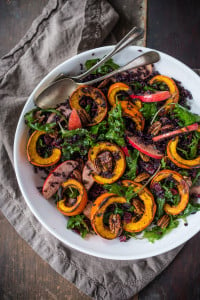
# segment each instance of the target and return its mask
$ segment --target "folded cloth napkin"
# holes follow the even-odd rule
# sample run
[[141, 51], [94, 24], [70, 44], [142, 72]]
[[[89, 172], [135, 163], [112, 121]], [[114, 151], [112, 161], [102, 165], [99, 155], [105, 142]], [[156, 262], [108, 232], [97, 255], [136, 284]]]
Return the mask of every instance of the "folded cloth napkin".
[[56, 0], [51, 0], [40, 15], [34, 22], [25, 36], [14, 49], [0, 60], [0, 130], [1, 134], [0, 147], [0, 185], [1, 189], [0, 206], [1, 210], [22, 238], [54, 269], [65, 278], [73, 283], [86, 294], [96, 299], [128, 299], [140, 290], [160, 273], [174, 258], [180, 250], [179, 248], [159, 256], [138, 261], [119, 261], [107, 260], [86, 255], [67, 247], [46, 231], [33, 215], [27, 206], [18, 188], [13, 167], [13, 143], [15, 131], [19, 116], [25, 102], [33, 89], [44, 76], [58, 64], [82, 50], [99, 46], [117, 22], [118, 18], [117, 14], [106, 0], [70, 0], [66, 1]]

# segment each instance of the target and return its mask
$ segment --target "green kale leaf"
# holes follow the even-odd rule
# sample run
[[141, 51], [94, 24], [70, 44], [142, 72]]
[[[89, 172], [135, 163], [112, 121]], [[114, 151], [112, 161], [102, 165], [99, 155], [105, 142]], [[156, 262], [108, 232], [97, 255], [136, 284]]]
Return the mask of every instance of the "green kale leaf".
[[200, 116], [191, 112], [187, 109], [178, 104], [175, 104], [175, 106], [173, 110], [172, 111], [173, 115], [180, 120], [179, 125], [182, 126], [187, 126], [197, 122], [200, 122]]
[[[102, 66], [99, 67], [90, 74], [97, 74], [104, 75], [109, 73], [110, 72], [119, 68], [119, 65], [115, 64], [117, 63], [114, 63], [113, 59], [109, 59], [109, 60], [105, 62]], [[87, 70], [91, 68], [93, 66], [98, 62], [101, 60], [97, 58], [98, 59], [94, 59], [88, 60], [85, 62], [85, 66]]]
[[128, 169], [124, 175], [124, 177], [125, 177], [131, 180], [135, 179], [136, 175], [137, 167], [137, 163], [139, 156], [139, 151], [136, 149], [135, 149], [132, 151], [129, 150], [129, 155], [131, 156], [126, 156], [126, 160], [127, 166]]
[[153, 243], [157, 240], [161, 239], [164, 236], [170, 232], [175, 228], [178, 226], [179, 222], [178, 220], [174, 220], [171, 216], [170, 218], [170, 222], [167, 228], [162, 228], [158, 226], [155, 226], [151, 229], [146, 229], [143, 236], [148, 239], [151, 243]]
[[158, 109], [157, 108], [157, 104], [155, 103], [143, 103], [143, 107], [139, 110], [141, 111], [143, 115], [146, 120], [151, 120], [153, 118], [156, 113]]
[[117, 194], [118, 196], [125, 197], [127, 201], [128, 202], [136, 196], [136, 193], [134, 192], [132, 187], [130, 186], [123, 186], [118, 183], [114, 183], [112, 184], [105, 184], [103, 187], [108, 191], [111, 193]]
[[157, 206], [156, 217], [157, 221], [164, 213], [164, 208], [163, 210], [165, 202], [165, 198], [157, 198], [156, 200]]
[[125, 126], [124, 121], [122, 117], [122, 111], [121, 104], [119, 103], [117, 103], [115, 107], [109, 112], [108, 119], [108, 130], [105, 136], [107, 140], [114, 142], [120, 146], [124, 146], [125, 145], [125, 141], [124, 136]]
[[75, 216], [69, 217], [67, 225], [67, 229], [75, 229], [79, 231], [77, 232], [80, 232], [81, 237], [84, 238], [85, 238], [88, 233], [89, 233], [89, 229], [87, 224], [84, 219], [85, 219], [85, 216], [83, 215], [77, 215]]
[[[95, 142], [95, 140], [92, 136], [92, 135], [87, 129], [83, 129], [67, 130], [63, 129], [61, 125], [60, 124], [61, 130], [61, 134], [64, 139], [64, 141], [61, 146], [62, 146], [62, 151], [63, 159], [71, 159], [71, 157], [75, 152], [79, 152], [81, 156], [83, 156], [87, 154], [89, 150], [90, 147], [94, 146]], [[78, 139], [73, 140], [71, 139], [75, 137], [78, 136]]]
[[103, 120], [105, 121], [100, 122], [100, 123], [95, 125], [90, 128], [90, 132], [94, 135], [97, 135], [97, 140], [103, 140], [105, 139], [105, 135], [107, 131], [107, 121]]
[[200, 140], [200, 134], [199, 132], [195, 132], [193, 135], [193, 138], [191, 144], [189, 146], [189, 159], [193, 159], [197, 157], [197, 153], [198, 147]]
[[34, 109], [27, 113], [26, 113], [24, 117], [26, 125], [32, 129], [35, 130], [41, 131], [45, 131], [47, 133], [51, 133], [55, 130], [53, 129], [56, 125], [56, 122], [43, 124], [39, 123], [35, 117], [35, 113], [39, 110], [38, 109]]
[[187, 207], [185, 209], [181, 214], [181, 217], [185, 218], [186, 217], [193, 213], [195, 213], [199, 211], [200, 211], [200, 204], [198, 203], [193, 203], [195, 204], [189, 203], [188, 203]]

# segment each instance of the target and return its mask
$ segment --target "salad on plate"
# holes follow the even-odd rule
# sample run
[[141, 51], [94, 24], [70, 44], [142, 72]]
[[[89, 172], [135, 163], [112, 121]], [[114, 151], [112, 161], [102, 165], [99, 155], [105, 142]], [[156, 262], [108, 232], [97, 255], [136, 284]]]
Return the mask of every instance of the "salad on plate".
[[[150, 65], [118, 74], [92, 86], [82, 85], [76, 89], [66, 101], [55, 108], [41, 109], [37, 107], [25, 114], [25, 122], [29, 129], [29, 136], [27, 144], [27, 158], [43, 181], [43, 186], [37, 187], [46, 200], [54, 199], [55, 208], [67, 217], [67, 228], [73, 230], [84, 238], [89, 234], [96, 234], [105, 239], [118, 239], [122, 242], [126, 242], [131, 238], [146, 238], [151, 242], [160, 239], [179, 225], [180, 219], [187, 226], [187, 216], [200, 210], [196, 188], [200, 174], [200, 117], [190, 111], [191, 93], [184, 88], [179, 81], [154, 70], [154, 66]], [[119, 67], [111, 58], [110, 60], [87, 77], [86, 81], [102, 76]], [[85, 68], [88, 69], [97, 62], [97, 58], [85, 62]]]

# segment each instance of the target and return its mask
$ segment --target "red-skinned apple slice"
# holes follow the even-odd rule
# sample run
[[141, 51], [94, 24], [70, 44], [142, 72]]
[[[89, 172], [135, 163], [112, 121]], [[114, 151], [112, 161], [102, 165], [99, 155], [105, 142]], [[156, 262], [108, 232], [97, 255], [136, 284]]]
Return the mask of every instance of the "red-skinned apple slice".
[[167, 138], [181, 134], [187, 133], [189, 132], [198, 130], [199, 126], [198, 123], [194, 123], [194, 124], [180, 128], [180, 129], [175, 130], [165, 133], [162, 134], [154, 137], [151, 139], [155, 142], [157, 142]]
[[93, 165], [92, 162], [91, 162], [88, 160], [85, 165], [83, 169], [82, 175], [82, 179], [83, 185], [84, 185], [86, 190], [89, 191], [92, 186], [94, 183], [95, 182], [93, 178], [92, 172], [96, 171], [96, 170]]
[[126, 156], [130, 156], [128, 150], [129, 149], [125, 146], [123, 147], [121, 147], [125, 155]]
[[76, 110], [74, 109], [73, 109], [70, 115], [68, 123], [68, 129], [70, 130], [79, 129], [77, 128], [82, 128], [82, 126], [80, 118]]
[[154, 158], [155, 159], [163, 159], [161, 158], [165, 155], [159, 151], [154, 144], [149, 144], [147, 145], [143, 143], [139, 137], [131, 135], [128, 134], [127, 137], [128, 142], [132, 145], [131, 146], [143, 153], [150, 157]]
[[48, 199], [52, 197], [57, 191], [61, 183], [63, 183], [69, 176], [76, 167], [77, 169], [78, 163], [77, 161], [69, 160], [60, 164], [54, 169], [50, 173], [46, 179], [43, 185], [42, 193], [45, 198]]
[[136, 95], [129, 95], [130, 98], [134, 99], [138, 99], [142, 101], [143, 102], [149, 103], [163, 101], [168, 99], [169, 97], [170, 99], [171, 93], [170, 95], [169, 91], [159, 91], [153, 94]]

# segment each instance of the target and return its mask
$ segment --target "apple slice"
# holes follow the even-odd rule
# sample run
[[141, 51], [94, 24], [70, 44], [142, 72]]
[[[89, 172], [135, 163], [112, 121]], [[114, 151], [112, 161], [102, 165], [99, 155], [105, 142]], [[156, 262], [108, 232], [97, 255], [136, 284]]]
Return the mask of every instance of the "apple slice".
[[76, 110], [74, 109], [73, 109], [70, 115], [68, 123], [68, 130], [72, 130], [80, 128], [82, 128], [81, 120]]
[[151, 139], [155, 142], [157, 142], [167, 138], [181, 134], [187, 133], [189, 132], [198, 130], [199, 126], [198, 123], [194, 123], [194, 124], [180, 128], [176, 130], [170, 131], [154, 137]]
[[149, 103], [163, 101], [169, 99], [171, 95], [169, 91], [159, 91], [152, 94], [136, 95], [129, 95], [130, 98], [134, 99], [138, 99], [142, 101], [143, 102]]
[[60, 184], [64, 182], [69, 176], [72, 171], [78, 166], [78, 161], [68, 160], [60, 164], [54, 169], [50, 173], [46, 179], [43, 185], [42, 193], [45, 198], [48, 199], [52, 197], [57, 191], [59, 188]]
[[96, 168], [95, 170], [93, 163], [88, 160], [85, 165], [83, 169], [82, 176], [82, 180], [83, 184], [88, 192], [92, 186], [93, 185], [95, 181], [94, 181], [92, 173], [95, 171], [96, 173]]
[[123, 147], [121, 147], [126, 157], [127, 155], [129, 157], [130, 156], [128, 150], [129, 149], [125, 146]]
[[165, 155], [159, 151], [153, 143], [148, 145], [144, 144], [140, 138], [136, 136], [128, 135], [127, 134], [127, 139], [130, 144], [135, 148], [146, 155], [155, 159], [163, 159], [161, 158]]

